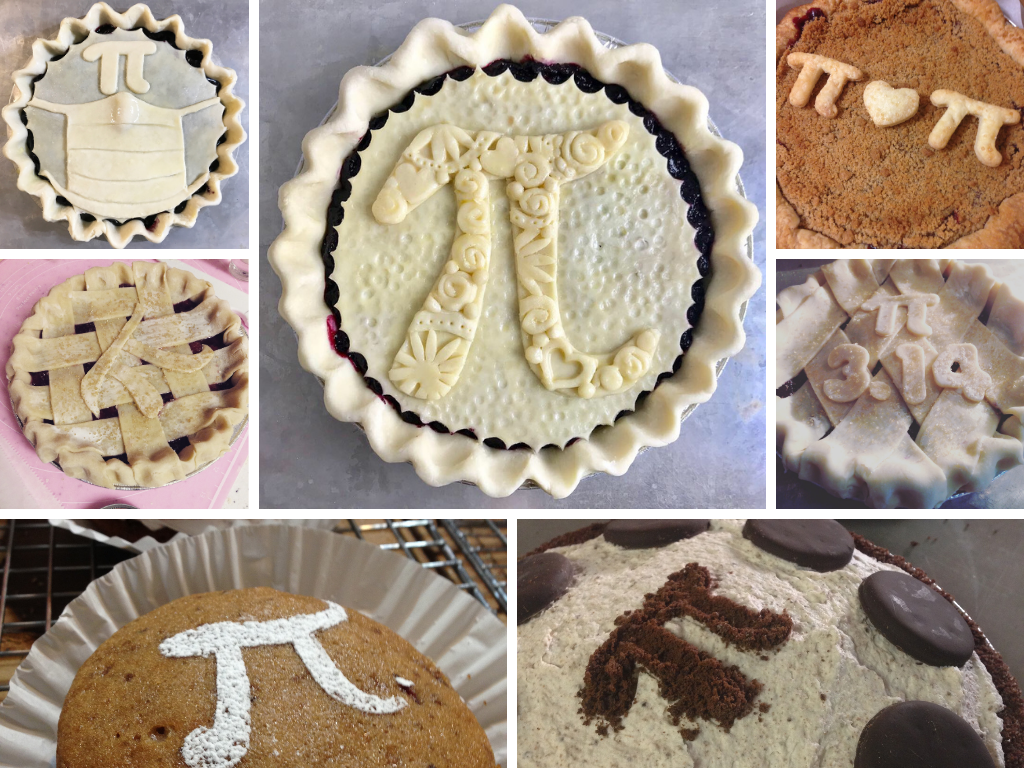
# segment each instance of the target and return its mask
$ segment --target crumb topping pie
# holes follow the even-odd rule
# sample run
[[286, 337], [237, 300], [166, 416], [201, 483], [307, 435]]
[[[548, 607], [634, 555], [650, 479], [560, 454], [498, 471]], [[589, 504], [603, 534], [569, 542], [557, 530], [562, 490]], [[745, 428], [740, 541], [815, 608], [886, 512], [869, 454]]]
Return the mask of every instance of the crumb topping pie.
[[776, 101], [777, 247], [787, 248], [1024, 248], [1024, 31], [1010, 25], [995, 0], [824, 0], [795, 8], [778, 24], [776, 46]]
[[529, 479], [559, 497], [571, 492], [582, 476], [596, 470], [622, 474], [642, 445], [666, 444], [678, 436], [680, 414], [688, 405], [708, 399], [715, 388], [714, 364], [743, 346], [739, 308], [757, 288], [760, 276], [743, 250], [757, 214], [740, 196], [735, 181], [742, 154], [708, 130], [706, 101], [698, 91], [667, 80], [655, 49], [638, 45], [607, 51], [582, 19], [570, 19], [543, 36], [515, 9], [504, 5], [472, 36], [436, 19], [421, 22], [386, 66], [354, 69], [342, 81], [338, 112], [304, 142], [307, 170], [281, 190], [286, 229], [271, 250], [271, 262], [285, 284], [281, 312], [299, 333], [301, 363], [326, 380], [326, 406], [340, 419], [362, 423], [376, 452], [389, 461], [410, 460], [423, 478], [436, 485], [466, 478], [494, 495], [507, 495]]
[[13, 341], [13, 351], [6, 368], [11, 398], [26, 435], [44, 462], [56, 461], [65, 474], [103, 487], [125, 486], [158, 487], [183, 478], [226, 452], [236, 428], [247, 417], [248, 373], [247, 341], [239, 318], [225, 301], [216, 297], [210, 284], [186, 271], [151, 262], [117, 263], [107, 267], [96, 267], [57, 286], [38, 302]]
[[136, 234], [156, 243], [164, 240], [171, 226], [193, 226], [200, 208], [220, 202], [220, 182], [238, 172], [233, 153], [246, 137], [237, 117], [244, 105], [233, 93], [236, 73], [212, 62], [210, 41], [188, 38], [177, 15], [158, 21], [145, 5], [137, 4], [121, 15], [99, 2], [82, 19], [65, 19], [55, 40], [36, 40], [29, 65], [14, 74], [15, 88], [11, 104], [2, 110], [10, 138], [3, 152], [19, 167], [18, 187], [40, 199], [47, 221], [67, 220], [72, 238], [86, 241], [105, 234], [112, 245], [123, 248]]
[[842, 498], [858, 499], [877, 507], [935, 508], [953, 494], [984, 490], [998, 474], [1024, 462], [1024, 301], [994, 279], [985, 266], [946, 260], [857, 260], [840, 260], [822, 268], [804, 284], [783, 290], [777, 297], [777, 446], [786, 469]]

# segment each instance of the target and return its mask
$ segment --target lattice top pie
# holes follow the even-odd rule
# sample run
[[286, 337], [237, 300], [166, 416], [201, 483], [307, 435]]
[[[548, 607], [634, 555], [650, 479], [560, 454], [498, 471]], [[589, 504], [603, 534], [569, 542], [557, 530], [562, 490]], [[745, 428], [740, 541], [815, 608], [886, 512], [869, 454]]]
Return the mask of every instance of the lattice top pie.
[[93, 268], [58, 285], [39, 301], [13, 341], [14, 350], [6, 368], [11, 396], [26, 435], [43, 461], [56, 461], [66, 474], [98, 485], [156, 487], [180, 479], [226, 452], [235, 429], [247, 415], [248, 374], [247, 345], [240, 320], [225, 301], [216, 297], [210, 284], [185, 271], [158, 263], [136, 262]]
[[11, 104], [2, 110], [10, 138], [3, 152], [19, 166], [18, 187], [40, 199], [46, 221], [67, 220], [72, 238], [86, 241], [105, 234], [112, 245], [123, 248], [136, 234], [156, 243], [164, 240], [171, 226], [193, 226], [200, 208], [220, 203], [220, 182], [238, 171], [232, 152], [246, 139], [238, 117], [245, 104], [233, 94], [236, 72], [213, 63], [211, 42], [187, 37], [179, 16], [157, 20], [146, 6], [138, 3], [122, 14], [99, 2], [82, 19], [65, 19], [55, 40], [36, 40], [30, 64], [14, 74], [15, 88]]
[[708, 130], [707, 102], [698, 91], [669, 81], [653, 48], [643, 45], [607, 50], [583, 19], [570, 19], [543, 36], [514, 8], [502, 6], [471, 36], [438, 19], [421, 22], [385, 67], [353, 69], [342, 81], [338, 112], [304, 142], [307, 170], [281, 191], [286, 230], [271, 249], [271, 261], [285, 284], [281, 312], [299, 333], [301, 363], [327, 381], [326, 405], [338, 418], [362, 423], [376, 452], [389, 461], [411, 460], [422, 477], [433, 484], [469, 479], [491, 494], [506, 495], [530, 479], [559, 497], [596, 469], [621, 475], [642, 446], [670, 443], [678, 435], [680, 415], [689, 405], [706, 400], [715, 388], [714, 365], [744, 343], [738, 307], [756, 290], [760, 277], [743, 250], [757, 213], [739, 195], [735, 181], [742, 154]]
[[1024, 301], [994, 279], [986, 267], [947, 260], [840, 260], [826, 266], [804, 284], [783, 290], [777, 297], [777, 443], [787, 469], [843, 498], [855, 498], [877, 507], [936, 507], [954, 493], [984, 490], [997, 474], [1024, 462]]

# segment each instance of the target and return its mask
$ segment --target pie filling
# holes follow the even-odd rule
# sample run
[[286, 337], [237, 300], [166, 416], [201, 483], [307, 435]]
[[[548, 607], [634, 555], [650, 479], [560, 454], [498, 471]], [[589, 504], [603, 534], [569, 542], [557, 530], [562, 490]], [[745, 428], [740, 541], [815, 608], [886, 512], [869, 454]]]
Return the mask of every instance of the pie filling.
[[[461, 67], [420, 84], [390, 110], [373, 118], [365, 135], [343, 164], [328, 211], [321, 253], [326, 276], [327, 329], [332, 347], [350, 362], [373, 393], [393, 408], [405, 422], [447, 434], [459, 434], [495, 449], [561, 449], [638, 409], [651, 391], [679, 370], [702, 311], [715, 233], [697, 181], [675, 136], [621, 86], [600, 82], [576, 64], [545, 64], [529, 59], [517, 62], [500, 59], [481, 69]], [[651, 348], [643, 374], [625, 381], [602, 368], [593, 380], [608, 389], [595, 396], [553, 390], [528, 363], [527, 347], [548, 336], [527, 338], [516, 305], [525, 296], [522, 273], [518, 289], [511, 252], [525, 250], [520, 229], [510, 232], [509, 217], [519, 215], [493, 182], [476, 212], [491, 223], [482, 245], [489, 274], [471, 293], [477, 298], [480, 330], [474, 337], [477, 315], [473, 313], [464, 371], [441, 367], [457, 390], [439, 397], [412, 396], [392, 366], [404, 338], [415, 339], [410, 323], [440, 312], [426, 295], [434, 278], [446, 271], [461, 277], [453, 261], [445, 264], [454, 234], [463, 239], [475, 231], [449, 190], [412, 203], [407, 219], [382, 226], [375, 201], [393, 171], [419, 132], [442, 124], [434, 144], [458, 135], [483, 147], [485, 139], [496, 156], [513, 137], [534, 154], [548, 152], [582, 132], [609, 141], [608, 120], [629, 128], [598, 168], [587, 167], [578, 179], [570, 169], [552, 189], [558, 231], [547, 238], [557, 242], [557, 289], [547, 289], [563, 309], [566, 336], [587, 349], [613, 349], [630, 336]], [[483, 164], [490, 180], [513, 179], [512, 165], [500, 171], [498, 158]], [[645, 327], [658, 331], [656, 345], [640, 333]], [[414, 344], [416, 363], [432, 352]], [[422, 162], [437, 170], [439, 148], [431, 146], [436, 158]]]
[[[855, 6], [844, 6], [828, 16], [815, 7], [796, 20], [797, 35], [777, 62], [777, 172], [780, 191], [800, 217], [800, 226], [831, 238], [842, 246], [940, 248], [983, 228], [1005, 199], [1024, 190], [1024, 122], [1001, 126], [995, 138], [996, 168], [980, 162], [974, 149], [980, 121], [972, 113], [963, 118], [942, 150], [932, 148], [930, 135], [952, 110], [931, 101], [946, 90], [1007, 110], [1024, 110], [1024, 66], [1002, 50], [978, 19], [960, 10], [953, 2], [937, 0], [880, 0]], [[835, 101], [835, 117], [818, 115], [814, 105], [835, 77], [821, 75], [806, 106], [796, 107], [789, 100], [802, 70], [789, 62], [790, 55], [812, 53], [856, 68], [864, 74], [859, 80], [845, 82]], [[900, 123], [877, 126], [865, 103], [866, 89], [880, 81], [908, 96], [919, 96], [919, 107]]]
[[[36, 110], [36, 117], [32, 119], [28, 110], [23, 107], [18, 114], [27, 131], [26, 149], [33, 163], [36, 175], [49, 181], [59, 193], [67, 183], [63, 159], [68, 150], [64, 148], [66, 128], [63, 121], [54, 120], [59, 115], [51, 115], [44, 119], [41, 110]], [[198, 151], [186, 146], [184, 153], [190, 178], [207, 177], [219, 169], [220, 163], [215, 150], [227, 140], [227, 129], [221, 121], [218, 129], [209, 118], [201, 125], [195, 125], [197, 119], [187, 114], [178, 119], [184, 123], [181, 130], [182, 138], [195, 136], [216, 141], [211, 146]], [[104, 172], [108, 177], [100, 180], [83, 172], [82, 178], [87, 180], [84, 185], [89, 187], [89, 182], [100, 182], [96, 185], [104, 189], [106, 194], [123, 195], [144, 180], [146, 175], [140, 176], [139, 167], [128, 158], [128, 162], [120, 162], [127, 156], [115, 154], [119, 144], [101, 139], [92, 148], [107, 156], [101, 164], [114, 167]], [[108, 220], [118, 227], [132, 221], [142, 221], [149, 232], [156, 231], [159, 216], [173, 212], [179, 214], [183, 213], [192, 197], [207, 197], [211, 191], [206, 181], [193, 190], [186, 188], [180, 189], [180, 201], [164, 210], [145, 215], [125, 216], [102, 215], [85, 210], [81, 199], [75, 204], [60, 194], [55, 198], [60, 205], [74, 208], [83, 223], [92, 223], [98, 218]], [[94, 35], [128, 37], [121, 33], [142, 31], [146, 39], [156, 43], [158, 53], [164, 44], [174, 51], [181, 51], [175, 40], [175, 32], [168, 30], [153, 32], [143, 27], [122, 30], [110, 24], [103, 24], [94, 30]], [[90, 35], [75, 40], [72, 48], [52, 57], [49, 64], [60, 62], [73, 52], [77, 54], [84, 43], [94, 37]], [[199, 49], [185, 50], [184, 61], [192, 68], [201, 70], [203, 54]], [[44, 133], [46, 142], [55, 146], [59, 144], [63, 150], [55, 153], [53, 149], [46, 149], [42, 143], [37, 147], [37, 138], [29, 121]], [[50, 65], [46, 72], [33, 78], [31, 88], [33, 99], [50, 73]], [[223, 84], [203, 73], [203, 79], [213, 95], [219, 96]], [[203, 152], [214, 157], [207, 166], [199, 170], [196, 157]], [[136, 131], [157, 128], [166, 135], [169, 126], [150, 126], [135, 123], [131, 128]], [[174, 100], [176, 84], [173, 79], [171, 83], [163, 85], [166, 99]], [[72, 88], [69, 93], [68, 83], [62, 82], [61, 87], [68, 98], [83, 98]], [[131, 88], [123, 88], [127, 73], [116, 78], [119, 89], [118, 94], [130, 92]], [[90, 116], [73, 117], [69, 114], [64, 118], [70, 127], [72, 120], [92, 121]], [[124, 63], [128, 56], [120, 54], [116, 59], [119, 68], [130, 66]], [[183, 162], [181, 168], [176, 168], [174, 176], [186, 174], [186, 168]], [[165, 155], [179, 150], [171, 141], [171, 150], [155, 153]], [[58, 187], [54, 175], [61, 177], [65, 184]], [[143, 65], [144, 77], [149, 77], [151, 70]], [[77, 104], [61, 104], [56, 106], [74, 108]], [[50, 163], [39, 157], [44, 151]], [[191, 83], [191, 92], [196, 92], [196, 83]], [[110, 63], [102, 63], [100, 67], [109, 67]], [[71, 169], [71, 163], [67, 161], [67, 168]], [[154, 85], [147, 81], [147, 87]], [[159, 78], [154, 67], [154, 75]]]

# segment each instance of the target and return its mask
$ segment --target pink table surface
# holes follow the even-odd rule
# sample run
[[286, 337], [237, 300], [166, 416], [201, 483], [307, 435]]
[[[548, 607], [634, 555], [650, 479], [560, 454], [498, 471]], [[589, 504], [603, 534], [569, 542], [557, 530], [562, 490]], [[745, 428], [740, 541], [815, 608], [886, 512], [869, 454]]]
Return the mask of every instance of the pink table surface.
[[[6, 379], [3, 375], [3, 395], [0, 399], [0, 441], [6, 453], [43, 485], [64, 509], [93, 509], [115, 503], [126, 503], [144, 509], [209, 509], [222, 507], [248, 454], [248, 424], [244, 427], [236, 442], [226, 454], [192, 477], [164, 488], [136, 491], [109, 490], [67, 477], [56, 467], [41, 461], [19, 427], [11, 406]], [[108, 266], [119, 259], [81, 259], [69, 260], [7, 259], [0, 261], [0, 370], [4, 370], [12, 351], [12, 340], [38, 300], [47, 294], [53, 286], [94, 266]], [[225, 260], [191, 260], [186, 262], [195, 273], [208, 275], [248, 293], [248, 283], [237, 280], [229, 272]], [[4, 507], [3, 498], [9, 492], [0, 490], [0, 507]], [[246, 314], [240, 313], [244, 325], [248, 332]]]

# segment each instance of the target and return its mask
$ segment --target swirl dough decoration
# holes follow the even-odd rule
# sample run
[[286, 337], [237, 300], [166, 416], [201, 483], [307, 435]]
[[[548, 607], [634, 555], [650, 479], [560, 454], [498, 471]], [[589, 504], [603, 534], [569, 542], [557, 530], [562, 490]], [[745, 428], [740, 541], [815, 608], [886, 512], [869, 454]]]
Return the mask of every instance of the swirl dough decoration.
[[450, 256], [421, 310], [415, 316], [388, 375], [405, 394], [432, 401], [445, 396], [458, 381], [476, 331], [487, 281], [491, 238], [489, 179], [506, 179], [519, 292], [519, 312], [528, 364], [548, 390], [572, 392], [586, 399], [625, 391], [649, 370], [659, 338], [658, 330], [644, 329], [611, 354], [590, 354], [577, 350], [565, 334], [559, 309], [557, 283], [557, 244], [560, 185], [584, 177], [604, 165], [626, 140], [629, 129], [625, 122], [614, 120], [587, 131], [512, 137], [489, 131], [470, 132], [444, 123], [425, 129], [409, 145], [373, 203], [372, 211], [379, 224], [396, 224], [453, 178], [457, 201], [456, 234]]

